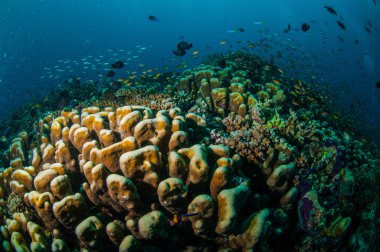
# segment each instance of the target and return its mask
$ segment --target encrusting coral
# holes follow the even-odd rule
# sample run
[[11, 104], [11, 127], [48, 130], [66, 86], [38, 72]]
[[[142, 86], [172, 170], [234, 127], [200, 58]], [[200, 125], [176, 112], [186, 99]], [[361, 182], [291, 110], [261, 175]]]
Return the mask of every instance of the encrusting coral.
[[[166, 86], [166, 93], [158, 94], [151, 91], [146, 95], [140, 90], [119, 90], [116, 95], [130, 102], [137, 91], [136, 103], [118, 107], [92, 106], [64, 111], [40, 119], [37, 140], [24, 131], [14, 138], [5, 154], [9, 167], [0, 170], [0, 217], [2, 249], [6, 251], [71, 251], [78, 249], [85, 251], [101, 251], [108, 250], [131, 251], [204, 249], [210, 251], [226, 249], [239, 251], [294, 249], [344, 248], [342, 241], [346, 239], [354, 221], [366, 220], [364, 216], [360, 216], [352, 209], [370, 211], [371, 205], [360, 198], [352, 200], [356, 189], [363, 191], [366, 179], [360, 169], [371, 171], [380, 163], [369, 150], [365, 151], [362, 143], [329, 126], [316, 111], [310, 113], [294, 108], [304, 101], [298, 97], [309, 93], [299, 82], [293, 90], [276, 80], [261, 79], [262, 83], [257, 83], [260, 72], [264, 73], [268, 67], [260, 69], [256, 58], [251, 60], [257, 68], [253, 73], [231, 60], [225, 68], [211, 65], [204, 65], [184, 72], [173, 85]], [[165, 98], [164, 104], [148, 103], [146, 97]], [[350, 245], [357, 246], [362, 236], [351, 236]], [[277, 79], [279, 73], [271, 65]], [[372, 195], [362, 194], [368, 198]]]

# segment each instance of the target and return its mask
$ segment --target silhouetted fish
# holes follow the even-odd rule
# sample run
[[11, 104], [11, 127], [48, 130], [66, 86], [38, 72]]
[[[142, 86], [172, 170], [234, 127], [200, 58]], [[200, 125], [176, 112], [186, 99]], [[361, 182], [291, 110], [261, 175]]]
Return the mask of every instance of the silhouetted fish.
[[341, 29], [346, 30], [346, 27], [341, 21], [337, 20], [336, 22], [339, 26]]
[[337, 13], [332, 7], [325, 5], [324, 8], [329, 12], [334, 15], [337, 15]]
[[245, 29], [243, 28], [238, 28], [237, 30], [240, 32], [245, 32]]
[[379, 80], [376, 84], [376, 88], [380, 88], [380, 82]]
[[173, 54], [177, 56], [181, 56], [180, 57], [185, 55], [186, 54], [186, 50], [190, 49], [191, 47], [192, 49], [192, 44], [184, 41], [177, 43], [177, 50], [173, 50]]
[[370, 33], [371, 33], [371, 31], [368, 27], [364, 27], [367, 32]]
[[123, 62], [119, 60], [120, 61], [117, 61], [111, 65], [113, 69], [120, 69], [124, 67], [124, 63]]
[[152, 15], [148, 17], [149, 20], [155, 22], [160, 21], [160, 19], [155, 16]]
[[338, 36], [338, 39], [341, 41], [339, 42], [344, 42], [344, 39], [340, 36]]
[[373, 2], [376, 6], [376, 0], [373, 0]]
[[114, 70], [110, 70], [106, 75], [107, 77], [111, 78], [115, 76], [115, 71]]
[[286, 29], [282, 32], [287, 33], [291, 30], [291, 26], [289, 23], [287, 28], [288, 29]]
[[304, 32], [308, 31], [310, 29], [310, 25], [306, 23], [303, 23], [301, 27], [301, 30]]

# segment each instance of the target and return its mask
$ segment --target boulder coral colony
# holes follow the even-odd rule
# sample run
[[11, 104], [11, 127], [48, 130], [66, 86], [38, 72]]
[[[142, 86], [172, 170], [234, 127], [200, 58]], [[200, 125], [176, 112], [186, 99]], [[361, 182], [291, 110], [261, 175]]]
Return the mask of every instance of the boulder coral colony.
[[279, 251], [332, 250], [370, 248], [376, 243], [375, 235], [376, 215], [375, 177], [379, 174], [379, 162], [377, 150], [352, 132], [339, 128], [331, 117], [325, 98], [301, 82], [283, 77], [282, 70], [249, 54], [225, 55], [227, 63], [224, 69], [218, 66], [218, 57], [192, 70], [187, 70], [167, 83], [148, 84], [160, 91], [142, 92], [146, 87], [132, 86], [112, 92], [108, 90], [101, 97], [83, 102], [75, 108], [46, 112], [40, 117], [35, 130], [21, 131], [12, 140], [4, 154], [4, 159], [8, 165], [0, 170], [0, 235], [3, 251], [118, 251], [181, 251], [186, 250], [219, 251]]

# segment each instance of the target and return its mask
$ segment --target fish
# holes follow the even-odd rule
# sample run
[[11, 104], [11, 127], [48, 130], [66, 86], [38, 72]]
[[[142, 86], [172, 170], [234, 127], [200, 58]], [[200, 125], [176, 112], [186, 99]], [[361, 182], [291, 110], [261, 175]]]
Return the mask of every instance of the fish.
[[370, 33], [371, 33], [371, 31], [368, 27], [364, 27], [367, 32]]
[[10, 129], [10, 127], [6, 127], [1, 134], [1, 137], [6, 139], [3, 141], [3, 139], [0, 141], [5, 142], [7, 140], [6, 136], [8, 133]]
[[338, 36], [338, 39], [341, 41], [339, 42], [344, 42], [344, 39], [340, 36]]
[[330, 13], [334, 15], [337, 15], [337, 12], [335, 11], [336, 10], [331, 7], [326, 5], [323, 7]]
[[7, 141], [7, 137], [5, 136], [1, 136], [0, 141], [4, 143]]
[[256, 25], [260, 25], [264, 23], [261, 21], [257, 21], [253, 23]]
[[376, 88], [380, 88], [380, 82], [379, 80], [376, 84]]
[[199, 214], [198, 212], [193, 212], [195, 213], [188, 213], [180, 215], [183, 217], [188, 217], [195, 216]]
[[273, 83], [277, 85], [280, 85], [281, 84], [279, 80], [275, 79], [274, 81], [273, 79]]
[[236, 29], [240, 32], [245, 32], [245, 29], [244, 28], [240, 28], [240, 27]]
[[357, 44], [359, 44], [359, 40], [356, 39], [354, 42]]
[[225, 45], [229, 42], [225, 40], [222, 40], [218, 43], [221, 45]]
[[301, 27], [301, 30], [304, 32], [308, 31], [310, 29], [310, 25], [306, 23], [303, 23]]
[[376, 0], [373, 0], [373, 2], [376, 6]]
[[194, 50], [192, 53], [192, 55], [197, 55], [201, 52], [198, 50]]
[[255, 46], [256, 45], [250, 42], [248, 44], [249, 49], [250, 48], [254, 48]]
[[151, 15], [149, 16], [148, 17], [148, 18], [150, 21], [155, 22], [160, 21], [160, 19], [158, 17]]
[[282, 32], [287, 33], [291, 30], [291, 26], [289, 23], [287, 28], [288, 29], [286, 29]]
[[331, 118], [334, 120], [338, 120], [339, 119], [339, 115], [336, 113], [332, 115], [331, 114]]
[[115, 76], [115, 71], [114, 70], [110, 70], [106, 75], [107, 77], [111, 78]]
[[341, 21], [337, 20], [336, 22], [338, 25], [342, 30], [346, 30], [346, 27]]
[[177, 49], [175, 50], [173, 50], [173, 54], [180, 57], [184, 56], [186, 54], [186, 50], [188, 50], [192, 48], [192, 44], [184, 41], [182, 41], [177, 44]]

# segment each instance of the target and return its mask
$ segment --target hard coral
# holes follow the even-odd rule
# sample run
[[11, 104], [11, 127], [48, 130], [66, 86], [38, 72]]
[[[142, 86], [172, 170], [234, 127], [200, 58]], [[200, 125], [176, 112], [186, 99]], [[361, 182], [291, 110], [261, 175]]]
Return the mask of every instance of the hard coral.
[[[378, 162], [369, 146], [348, 133], [332, 127], [330, 121], [324, 121], [312, 92], [304, 84], [290, 85], [280, 70], [252, 55], [239, 52], [221, 57], [209, 58], [209, 64], [166, 78], [170, 85], [145, 82], [142, 86], [119, 89], [116, 94], [107, 89], [100, 100], [90, 99], [73, 109], [51, 112], [40, 118], [33, 133], [20, 132], [10, 143], [4, 157], [7, 167], [0, 169], [0, 226], [4, 250], [47, 250], [58, 251], [81, 250], [101, 251], [107, 248], [122, 251], [156, 250], [160, 247], [170, 251], [201, 248], [205, 249], [262, 250], [320, 250], [326, 247], [336, 250], [344, 250], [370, 241], [374, 234], [362, 227], [373, 224], [374, 195], [365, 187], [374, 187]], [[311, 102], [311, 109], [299, 108]]]

